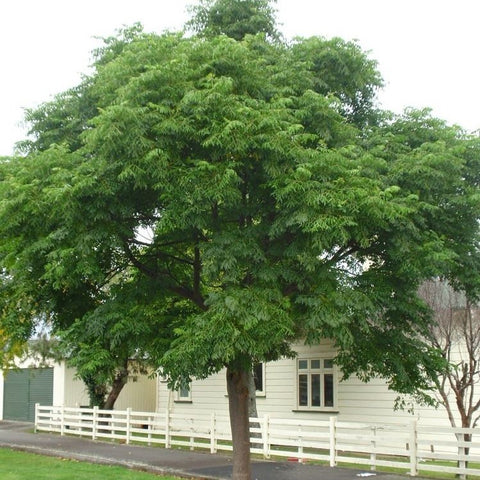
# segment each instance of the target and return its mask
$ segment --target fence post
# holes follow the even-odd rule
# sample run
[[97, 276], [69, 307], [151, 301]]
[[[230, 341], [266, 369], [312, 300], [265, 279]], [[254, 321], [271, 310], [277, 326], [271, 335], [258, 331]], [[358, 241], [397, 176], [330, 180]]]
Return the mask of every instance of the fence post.
[[170, 414], [169, 409], [166, 410], [165, 427], [165, 448], [169, 449], [171, 445], [170, 442]]
[[60, 418], [61, 424], [60, 426], [60, 430], [61, 436], [64, 436], [65, 430], [65, 408], [64, 404], [62, 404], [60, 412], [61, 417]]
[[210, 453], [212, 454], [216, 453], [216, 418], [215, 413], [214, 411], [211, 415], [210, 430]]
[[418, 436], [418, 428], [417, 420], [412, 420], [411, 424], [410, 441], [410, 475], [415, 477], [418, 473], [417, 464]]
[[127, 445], [130, 443], [131, 431], [131, 410], [132, 410], [129, 406], [126, 411], [126, 443]]
[[98, 411], [99, 407], [98, 406], [94, 406], [93, 408], [92, 423], [92, 440], [96, 440], [97, 436], [98, 420]]
[[298, 460], [296, 460], [300, 463], [303, 462], [303, 439], [302, 430], [300, 426], [299, 426], [297, 431], [298, 441], [298, 447], [297, 451], [298, 455]]
[[41, 404], [37, 403], [35, 405], [35, 419], [34, 428], [34, 432], [37, 433], [37, 429], [39, 418], [39, 409], [40, 405]]
[[330, 419], [329, 437], [330, 443], [330, 467], [335, 467], [336, 465], [336, 417], [332, 416]]
[[370, 468], [373, 471], [377, 470], [376, 469], [376, 439], [377, 427], [372, 425], [371, 429], [373, 437], [371, 441], [371, 446], [372, 450], [370, 454], [370, 459], [371, 463]]
[[148, 442], [148, 446], [151, 446], [152, 430], [152, 425], [153, 421], [151, 416], [149, 416], [148, 419], [148, 436], [147, 434]]
[[190, 450], [192, 451], [194, 450], [195, 436], [195, 431], [194, 418], [190, 418], [190, 429], [189, 427], [190, 433]]
[[270, 418], [268, 414], [264, 414], [263, 425], [263, 434], [262, 432], [263, 440], [263, 452], [264, 458], [270, 458], [269, 443], [269, 426]]
[[467, 466], [466, 455], [465, 438], [465, 434], [456, 432], [455, 435], [457, 442], [457, 446], [458, 458], [457, 467], [462, 471], [456, 474], [460, 480], [465, 480], [467, 477], [465, 470]]

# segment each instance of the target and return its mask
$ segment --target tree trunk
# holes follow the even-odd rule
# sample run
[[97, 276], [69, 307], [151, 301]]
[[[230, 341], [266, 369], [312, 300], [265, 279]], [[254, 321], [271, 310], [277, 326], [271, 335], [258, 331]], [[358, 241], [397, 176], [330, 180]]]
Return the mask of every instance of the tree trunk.
[[103, 407], [106, 410], [113, 410], [115, 403], [123, 388], [126, 384], [128, 379], [128, 368], [122, 368], [117, 374], [113, 382], [109, 393]]
[[239, 367], [227, 367], [227, 389], [229, 401], [229, 408], [233, 449], [233, 480], [251, 480], [250, 448], [249, 429], [249, 404], [248, 371]]

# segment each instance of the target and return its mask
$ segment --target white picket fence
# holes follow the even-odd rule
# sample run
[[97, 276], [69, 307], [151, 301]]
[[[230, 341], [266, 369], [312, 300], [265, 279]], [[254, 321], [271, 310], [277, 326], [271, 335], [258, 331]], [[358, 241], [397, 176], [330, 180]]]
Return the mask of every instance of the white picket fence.
[[[430, 472], [447, 472], [461, 476], [470, 475], [480, 475], [480, 442], [475, 441], [476, 430], [421, 426], [416, 421], [406, 424], [374, 424], [338, 421], [335, 417], [321, 421], [278, 419], [266, 415], [260, 418], [251, 418], [252, 453], [262, 455], [266, 458], [284, 457], [297, 461], [315, 460], [324, 462], [333, 467], [340, 464], [362, 465], [374, 470], [378, 467], [394, 467], [413, 476]], [[111, 411], [94, 408], [76, 408], [35, 405], [35, 431], [53, 432], [96, 439], [107, 439], [130, 443], [134, 442], [162, 446], [166, 448], [179, 447], [194, 449], [205, 449], [213, 453], [232, 450], [229, 418], [213, 413], [209, 416], [196, 415], [191, 417], [169, 413], [136, 412], [129, 409], [125, 411]], [[471, 435], [471, 441], [464, 441], [464, 435]]]

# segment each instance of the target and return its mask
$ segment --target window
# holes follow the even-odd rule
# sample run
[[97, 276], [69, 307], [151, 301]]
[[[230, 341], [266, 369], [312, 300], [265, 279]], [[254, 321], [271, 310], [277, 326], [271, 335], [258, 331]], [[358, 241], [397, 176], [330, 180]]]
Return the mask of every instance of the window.
[[265, 396], [265, 365], [262, 361], [261, 363], [256, 363], [253, 368], [253, 375], [255, 386], [257, 396]]
[[329, 359], [311, 358], [313, 359], [298, 359], [297, 363], [298, 409], [334, 409], [336, 400], [335, 389], [335, 376], [333, 360]]
[[181, 386], [177, 391], [176, 389], [176, 396], [175, 401], [180, 402], [190, 402], [192, 401], [190, 384], [186, 384]]

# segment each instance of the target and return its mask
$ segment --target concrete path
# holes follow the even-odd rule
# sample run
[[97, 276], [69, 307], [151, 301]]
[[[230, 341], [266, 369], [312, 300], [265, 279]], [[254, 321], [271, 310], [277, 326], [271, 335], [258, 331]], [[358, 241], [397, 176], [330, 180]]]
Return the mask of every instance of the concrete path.
[[[76, 437], [41, 433], [33, 434], [33, 424], [0, 421], [0, 447], [30, 452], [45, 455], [103, 464], [117, 465], [159, 474], [167, 474], [187, 478], [224, 480], [232, 478], [232, 469], [231, 458], [226, 455], [205, 453], [155, 447], [125, 445], [111, 442], [93, 441]], [[350, 469], [287, 462], [259, 461], [255, 460], [252, 464], [253, 479], [261, 480], [359, 480], [363, 477], [368, 477], [372, 480], [405, 480], [405, 476]]]

